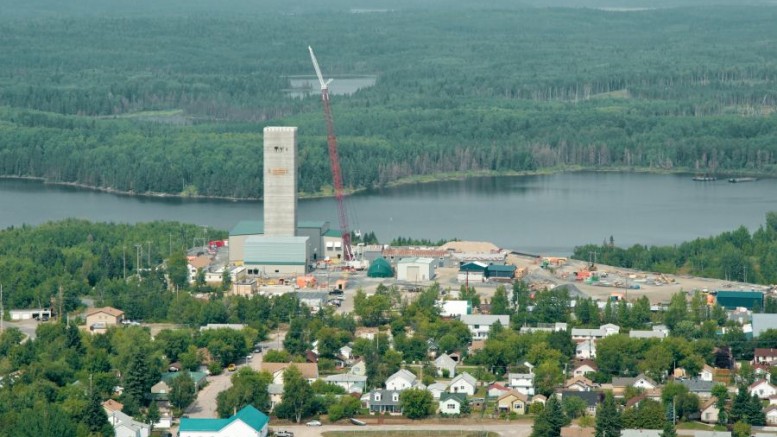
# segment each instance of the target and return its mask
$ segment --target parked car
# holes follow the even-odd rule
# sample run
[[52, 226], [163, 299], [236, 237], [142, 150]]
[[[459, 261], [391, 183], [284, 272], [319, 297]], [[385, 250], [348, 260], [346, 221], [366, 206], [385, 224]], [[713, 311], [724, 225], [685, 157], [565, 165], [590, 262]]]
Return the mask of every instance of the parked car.
[[293, 437], [294, 435], [293, 433], [289, 431], [285, 431], [281, 430], [282, 431], [276, 431], [275, 434], [276, 437]]
[[229, 364], [227, 368], [228, 371], [233, 372], [236, 370], [236, 366], [233, 362], [233, 364]]
[[366, 422], [353, 418], [351, 418], [349, 419], [352, 424], [359, 426], [365, 426], [367, 425]]
[[315, 427], [322, 426], [322, 424], [320, 421], [316, 420], [313, 420], [306, 423], [307, 426], [313, 426]]

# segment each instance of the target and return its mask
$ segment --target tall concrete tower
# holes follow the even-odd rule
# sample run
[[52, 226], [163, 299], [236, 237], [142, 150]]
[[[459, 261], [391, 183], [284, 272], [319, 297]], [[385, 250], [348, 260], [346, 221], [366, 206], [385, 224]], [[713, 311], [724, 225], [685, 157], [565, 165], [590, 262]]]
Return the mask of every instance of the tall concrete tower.
[[295, 236], [297, 225], [297, 127], [264, 127], [264, 151], [263, 155], [264, 163], [264, 234], [268, 236]]

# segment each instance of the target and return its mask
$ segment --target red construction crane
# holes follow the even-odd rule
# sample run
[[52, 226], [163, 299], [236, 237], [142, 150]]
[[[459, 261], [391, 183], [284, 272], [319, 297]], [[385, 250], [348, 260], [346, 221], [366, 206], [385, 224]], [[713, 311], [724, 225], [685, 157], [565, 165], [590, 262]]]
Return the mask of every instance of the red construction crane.
[[351, 248], [350, 233], [344, 200], [343, 185], [336, 140], [328, 90], [328, 86], [332, 79], [325, 81], [312, 48], [309, 46], [310, 55], [319, 81], [321, 86], [321, 93], [327, 130], [327, 141], [333, 180], [333, 184], [338, 208], [339, 219], [339, 223], [342, 234], [344, 260], [349, 261], [353, 259]]

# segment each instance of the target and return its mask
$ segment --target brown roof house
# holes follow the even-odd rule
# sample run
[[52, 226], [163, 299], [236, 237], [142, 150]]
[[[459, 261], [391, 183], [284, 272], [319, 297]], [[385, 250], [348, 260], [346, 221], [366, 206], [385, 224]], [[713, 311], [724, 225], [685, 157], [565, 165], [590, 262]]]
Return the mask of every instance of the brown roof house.
[[498, 397], [497, 406], [499, 412], [515, 413], [521, 415], [526, 414], [528, 409], [529, 402], [528, 401], [528, 396], [518, 391], [513, 390]]
[[86, 318], [86, 325], [90, 332], [94, 334], [106, 333], [109, 327], [121, 324], [124, 318], [124, 312], [120, 310], [110, 307], [104, 307], [102, 308], [93, 308], [87, 311]]
[[263, 362], [261, 366], [261, 371], [265, 371], [269, 373], [273, 376], [273, 384], [283, 385], [283, 374], [286, 369], [291, 366], [296, 367], [307, 381], [311, 383], [319, 378], [318, 367], [317, 363], [275, 363]]

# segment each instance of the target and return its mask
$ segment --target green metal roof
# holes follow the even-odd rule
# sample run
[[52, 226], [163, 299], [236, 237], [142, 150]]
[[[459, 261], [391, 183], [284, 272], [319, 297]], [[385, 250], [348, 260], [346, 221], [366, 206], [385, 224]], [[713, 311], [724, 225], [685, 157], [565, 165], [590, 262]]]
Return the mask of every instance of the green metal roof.
[[[230, 230], [229, 236], [264, 234], [264, 224], [262, 220], [246, 220], [239, 222]], [[323, 229], [328, 227], [326, 221], [298, 221], [297, 228], [303, 228], [307, 229], [311, 228], [316, 229]], [[339, 236], [342, 234], [338, 231], [334, 231], [338, 233], [333, 236]], [[330, 229], [327, 233], [332, 231]]]
[[719, 305], [728, 309], [733, 309], [737, 307], [744, 307], [749, 309], [753, 309], [757, 306], [762, 306], [763, 302], [763, 292], [747, 291], [717, 291], [716, 298], [717, 302]]
[[516, 270], [516, 266], [510, 265], [497, 265], [493, 264], [488, 266], [486, 269], [489, 272], [513, 272]]
[[[181, 375], [186, 372], [166, 372], [161, 375], [161, 380], [165, 382], [169, 386], [173, 379]], [[203, 372], [199, 372], [195, 371], [196, 372], [188, 372], [192, 380], [198, 387], [204, 379], [208, 376]]]
[[372, 278], [379, 277], [384, 278], [393, 277], [393, 269], [385, 258], [379, 257], [374, 260], [369, 267], [367, 275]]
[[328, 229], [323, 235], [327, 237], [342, 237], [342, 231], [334, 229]]
[[454, 400], [458, 401], [461, 405], [465, 405], [467, 402], [467, 397], [465, 393], [455, 393], [443, 392], [440, 396], [440, 402], [444, 402], [448, 400]]
[[218, 432], [236, 420], [239, 420], [257, 431], [261, 431], [269, 422], [269, 417], [251, 405], [247, 405], [240, 410], [237, 414], [227, 419], [210, 419], [188, 418], [181, 418], [179, 431], [200, 432]]
[[472, 272], [485, 272], [488, 266], [482, 263], [474, 262], [469, 262], [461, 265], [458, 271], [465, 272], [467, 271]]
[[231, 236], [246, 235], [263, 234], [264, 230], [263, 221], [240, 221], [231, 229], [229, 235]]

